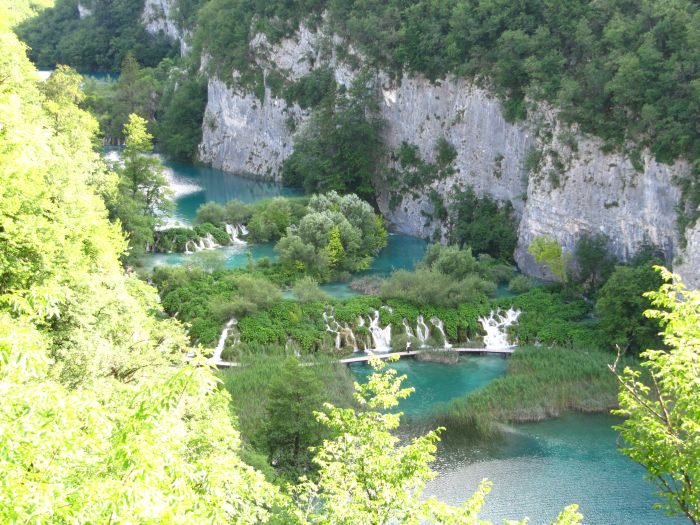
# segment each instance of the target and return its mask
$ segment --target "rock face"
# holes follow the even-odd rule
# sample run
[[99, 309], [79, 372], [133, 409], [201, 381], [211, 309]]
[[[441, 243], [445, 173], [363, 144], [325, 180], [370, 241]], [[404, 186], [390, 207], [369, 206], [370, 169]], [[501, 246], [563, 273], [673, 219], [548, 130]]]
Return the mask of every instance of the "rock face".
[[175, 19], [176, 0], [145, 0], [141, 21], [147, 31], [154, 34], [163, 33], [180, 44], [180, 51], [182, 55], [186, 54], [189, 50], [189, 45], [187, 42], [189, 36], [188, 32], [181, 29]]
[[[687, 164], [660, 165], [646, 151], [635, 162], [618, 153], [604, 153], [601, 142], [559, 122], [555, 110], [542, 106], [533, 107], [526, 122], [514, 124], [506, 121], [499, 101], [488, 90], [456, 77], [432, 83], [421, 77], [405, 76], [397, 82], [380, 75], [387, 143], [394, 148], [404, 141], [417, 145], [425, 160], [433, 160], [436, 140], [443, 136], [456, 147], [455, 173], [431, 185], [445, 199], [455, 187], [472, 186], [477, 193], [512, 203], [520, 220], [516, 261], [524, 273], [548, 277], [527, 252], [527, 246], [537, 235], [547, 235], [557, 240], [566, 251], [572, 251], [581, 234], [603, 232], [611, 238], [613, 251], [621, 260], [628, 260], [644, 242], [663, 248], [669, 260], [680, 255], [684, 263], [679, 267], [687, 281], [700, 284], [700, 226], [689, 233], [687, 251], [679, 253], [675, 208], [680, 196], [671, 179], [688, 171]], [[245, 171], [264, 178], [277, 178], [282, 161], [292, 152], [294, 130], [302, 128], [308, 113], [265, 90], [265, 99], [228, 87], [225, 82], [211, 78], [200, 153], [201, 160], [228, 171]], [[302, 27], [294, 37], [271, 46], [260, 34], [250, 43], [258, 64], [268, 73], [273, 66], [290, 79], [298, 79], [320, 65], [332, 67], [339, 84], [349, 85], [356, 73], [323, 45], [329, 38]], [[448, 224], [426, 224], [426, 213], [433, 211], [424, 187], [415, 198], [407, 194], [393, 210], [389, 205], [389, 195], [378, 180], [377, 204], [394, 229], [417, 236], [447, 239]]]

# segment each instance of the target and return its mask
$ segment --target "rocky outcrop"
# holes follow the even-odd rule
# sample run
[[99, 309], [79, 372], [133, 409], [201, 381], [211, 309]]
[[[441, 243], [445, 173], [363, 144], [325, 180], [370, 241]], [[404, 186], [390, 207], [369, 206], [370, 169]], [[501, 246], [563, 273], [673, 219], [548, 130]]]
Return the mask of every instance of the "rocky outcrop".
[[[516, 261], [527, 274], [543, 276], [542, 270], [530, 257], [526, 248], [537, 235], [547, 235], [557, 240], [567, 251], [572, 251], [581, 234], [601, 232], [610, 236], [615, 254], [625, 261], [644, 243], [658, 245], [671, 258], [679, 254], [675, 208], [680, 194], [672, 182], [673, 176], [685, 173], [689, 167], [681, 161], [671, 166], [658, 163], [646, 152], [634, 162], [620, 153], [605, 153], [602, 143], [560, 123], [554, 110], [543, 106], [533, 107], [526, 122], [514, 124], [505, 120], [500, 102], [486, 89], [461, 78], [449, 78], [434, 83], [419, 77], [405, 76], [397, 82], [382, 76], [382, 113], [386, 123], [386, 140], [392, 148], [404, 141], [417, 145], [426, 160], [433, 160], [436, 140], [444, 136], [458, 150], [452, 175], [431, 185], [446, 200], [453, 188], [469, 185], [478, 193], [512, 203], [520, 220]], [[265, 178], [276, 178], [283, 160], [292, 152], [294, 130], [302, 127], [309, 114], [266, 90], [263, 101], [214, 77], [209, 81], [209, 96], [200, 151], [201, 159], [227, 171], [246, 171]], [[272, 46], [261, 35], [252, 42], [257, 62], [266, 71], [277, 69], [290, 79], [297, 79], [323, 64], [332, 67], [338, 82], [348, 86], [356, 73], [332, 53], [338, 42], [327, 45], [329, 38], [302, 27], [297, 35]], [[404, 196], [399, 205], [390, 206], [390, 195], [379, 183], [378, 205], [394, 229], [407, 234], [446, 239], [448, 226], [425, 219], [433, 211], [425, 190]], [[689, 233], [682, 271], [687, 280], [698, 283], [700, 255], [700, 228]]]
[[182, 55], [186, 54], [190, 48], [188, 41], [190, 36], [188, 32], [181, 29], [176, 21], [175, 13], [176, 5], [176, 0], [145, 0], [141, 21], [147, 31], [153, 34], [163, 33], [168, 37], [180, 44], [180, 51]]

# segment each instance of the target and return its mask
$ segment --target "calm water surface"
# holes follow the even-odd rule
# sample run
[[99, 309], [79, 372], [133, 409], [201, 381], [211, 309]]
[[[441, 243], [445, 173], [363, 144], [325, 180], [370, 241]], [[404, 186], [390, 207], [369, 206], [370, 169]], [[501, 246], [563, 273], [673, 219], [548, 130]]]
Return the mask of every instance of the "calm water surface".
[[[224, 204], [233, 199], [247, 203], [251, 203], [278, 196], [290, 196], [301, 195], [300, 190], [286, 187], [274, 182], [256, 180], [228, 173], [217, 169], [161, 159], [167, 170], [167, 177], [175, 196], [176, 208], [172, 218], [180, 223], [189, 224], [195, 219], [197, 208], [207, 202], [216, 202]], [[368, 270], [356, 276], [376, 275], [385, 276], [395, 269], [411, 269], [424, 255], [427, 245], [426, 241], [415, 237], [391, 233], [388, 240], [388, 246], [377, 256]], [[226, 268], [239, 268], [247, 265], [249, 252], [255, 260], [266, 257], [273, 261], [277, 258], [273, 243], [230, 246], [222, 248]], [[149, 254], [143, 258], [143, 265], [147, 270], [159, 265], [181, 265], [187, 262], [189, 255], [173, 253], [175, 254]], [[321, 286], [325, 291], [336, 298], [350, 297], [359, 294], [349, 288], [346, 283], [328, 283]]]
[[[482, 479], [487, 478], [493, 482], [493, 489], [487, 498], [482, 517], [501, 524], [505, 518], [514, 519], [528, 516], [532, 525], [551, 522], [566, 505], [578, 502], [586, 525], [678, 525], [685, 523], [683, 519], [666, 517], [663, 513], [652, 508], [657, 499], [653, 495], [654, 487], [643, 479], [643, 470], [617, 451], [617, 436], [611, 427], [620, 420], [608, 415], [568, 414], [560, 418], [539, 423], [513, 425], [506, 428], [502, 439], [480, 444], [454, 435], [440, 443], [434, 468], [440, 475], [427, 486], [427, 493], [454, 504], [462, 503], [473, 493]], [[399, 406], [407, 415], [408, 428], [418, 432], [426, 432], [425, 418], [422, 424], [415, 419], [430, 415], [437, 405], [483, 386], [505, 372], [506, 361], [500, 357], [463, 356], [458, 365], [450, 365], [403, 360], [391, 365], [409, 377], [405, 384], [416, 387], [416, 392]], [[371, 371], [367, 365], [352, 365], [352, 373], [359, 380], [364, 380]]]

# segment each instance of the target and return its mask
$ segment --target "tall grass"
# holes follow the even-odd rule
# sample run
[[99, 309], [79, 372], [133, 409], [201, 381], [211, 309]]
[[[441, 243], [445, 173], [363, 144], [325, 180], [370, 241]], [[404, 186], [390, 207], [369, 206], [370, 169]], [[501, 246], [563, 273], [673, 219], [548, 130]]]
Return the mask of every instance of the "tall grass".
[[[451, 401], [438, 410], [436, 418], [438, 424], [447, 428], [448, 433], [467, 433], [485, 436], [498, 434], [499, 423], [535, 421], [556, 417], [565, 411], [602, 412], [617, 407], [617, 382], [607, 365], [613, 361], [615, 356], [609, 352], [594, 349], [544, 347], [530, 346], [518, 349], [509, 360], [506, 375], [491, 382], [483, 388], [473, 392], [463, 398]], [[634, 365], [634, 359], [625, 359], [622, 365]]]

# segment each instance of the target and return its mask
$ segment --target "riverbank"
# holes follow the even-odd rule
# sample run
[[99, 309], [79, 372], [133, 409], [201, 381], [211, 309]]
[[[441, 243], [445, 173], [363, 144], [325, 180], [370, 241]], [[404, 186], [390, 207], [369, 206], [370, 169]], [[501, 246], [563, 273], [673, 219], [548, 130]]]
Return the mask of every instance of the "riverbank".
[[[607, 367], [616, 357], [611, 353], [603, 350], [528, 346], [520, 348], [508, 360], [505, 376], [495, 379], [483, 388], [445, 404], [437, 409], [434, 417], [435, 423], [448, 429], [448, 433], [481, 436], [497, 435], [500, 431], [498, 426], [503, 423], [530, 422], [554, 418], [568, 411], [595, 413], [607, 412], [617, 406], [617, 381]], [[633, 360], [627, 359], [622, 365], [634, 365]]]

